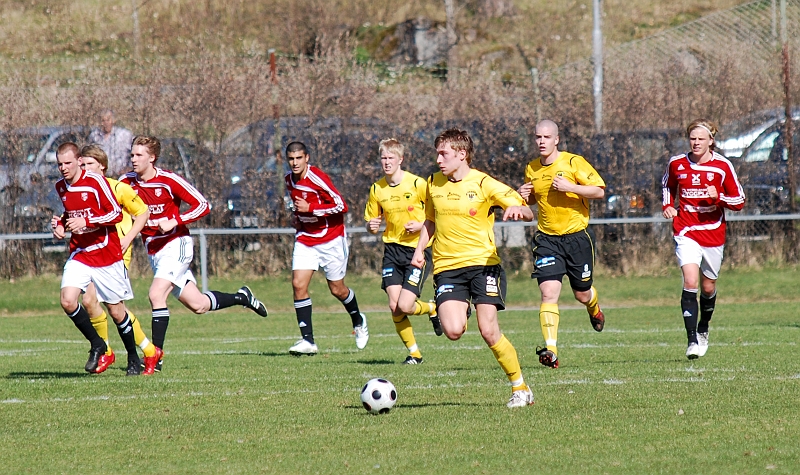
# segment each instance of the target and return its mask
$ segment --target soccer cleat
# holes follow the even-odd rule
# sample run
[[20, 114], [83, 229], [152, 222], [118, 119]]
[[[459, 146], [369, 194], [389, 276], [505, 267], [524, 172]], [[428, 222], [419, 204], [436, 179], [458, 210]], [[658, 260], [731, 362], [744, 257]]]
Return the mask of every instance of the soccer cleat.
[[536, 353], [539, 357], [539, 361], [542, 365], [550, 367], [555, 369], [559, 367], [559, 362], [554, 352], [550, 350], [546, 347], [537, 347]]
[[152, 375], [156, 371], [161, 371], [161, 362], [164, 354], [162, 349], [156, 346], [155, 349], [155, 353], [153, 356], [144, 358], [144, 369], [142, 372], [143, 375]]
[[708, 331], [704, 332], [697, 332], [698, 342], [698, 346], [699, 350], [698, 355], [701, 357], [705, 356], [708, 349]]
[[142, 371], [142, 362], [138, 356], [128, 358], [128, 362], [126, 372], [126, 376], [132, 376], [141, 375]]
[[266, 306], [254, 296], [252, 292], [247, 285], [242, 287], [236, 293], [244, 295], [248, 303], [245, 307], [249, 308], [255, 312], [262, 317], [268, 317], [268, 312]]
[[691, 344], [690, 342], [686, 351], [686, 357], [691, 360], [697, 359], [700, 355], [700, 350], [701, 352], [699, 345], [696, 343], [692, 342]]
[[534, 396], [532, 392], [528, 386], [526, 389], [518, 390], [513, 392], [511, 397], [506, 406], [510, 408], [523, 407], [534, 404]]
[[423, 358], [421, 357], [416, 357], [409, 355], [403, 362], [402, 364], [407, 365], [413, 365], [422, 364], [423, 362]]
[[589, 315], [590, 321], [593, 327], [596, 332], [602, 332], [604, 325], [605, 320], [604, 317], [604, 313], [598, 308], [598, 312], [595, 316]]
[[89, 357], [85, 366], [85, 371], [91, 373], [95, 373], [98, 366], [101, 355], [104, 355], [106, 349], [95, 348], [91, 348], [89, 352]]
[[434, 300], [430, 300], [429, 304], [431, 307], [431, 311], [429, 314], [429, 318], [433, 327], [436, 336], [440, 336], [444, 333], [441, 324], [441, 322], [437, 314]]
[[366, 316], [362, 312], [361, 314], [363, 324], [355, 327], [354, 326], [353, 333], [355, 336], [356, 345], [358, 349], [362, 349], [366, 347], [369, 339], [369, 334]]
[[310, 356], [316, 355], [318, 353], [318, 349], [317, 344], [311, 343], [304, 339], [299, 339], [289, 350], [289, 354], [296, 356], [301, 356], [305, 355]]

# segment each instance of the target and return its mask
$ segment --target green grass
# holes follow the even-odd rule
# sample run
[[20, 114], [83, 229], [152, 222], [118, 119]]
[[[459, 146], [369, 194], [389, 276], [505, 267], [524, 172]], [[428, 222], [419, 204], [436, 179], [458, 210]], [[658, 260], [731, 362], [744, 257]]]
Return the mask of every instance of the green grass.
[[[597, 284], [609, 323], [600, 335], [591, 330], [585, 311], [564, 295], [559, 341], [561, 368], [553, 370], [539, 366], [534, 350], [541, 338], [536, 311], [537, 293], [530, 280], [518, 275], [509, 283], [509, 310], [501, 314], [501, 327], [517, 349], [527, 381], [534, 387], [536, 405], [511, 411], [504, 406], [510, 392], [505, 376], [478, 334], [475, 320], [459, 342], [435, 336], [424, 316], [412, 320], [426, 363], [420, 366], [399, 365], [406, 355], [388, 316], [377, 278], [348, 278], [370, 318], [371, 341], [364, 351], [355, 350], [346, 315], [317, 276], [313, 290], [318, 356], [298, 359], [285, 352], [298, 337], [288, 279], [284, 276], [248, 282], [272, 310], [267, 320], [239, 309], [193, 316], [171, 301], [173, 316], [167, 339], [164, 372], [151, 377], [125, 377], [122, 351], [117, 364], [101, 375], [87, 375], [82, 369], [88, 347], [58, 307], [58, 279], [52, 277], [0, 283], [0, 409], [2, 416], [0, 463], [2, 473], [278, 473], [282, 474], [395, 473], [484, 474], [507, 473], [799, 473], [800, 356], [794, 269], [748, 271], [723, 270], [708, 356], [694, 362], [684, 359], [685, 339], [678, 304], [681, 277], [672, 271], [667, 277], [599, 278]], [[396, 384], [400, 401], [389, 415], [371, 416], [360, 406], [359, 391], [364, 382], [380, 375]], [[149, 331], [145, 281], [135, 281], [135, 309]], [[215, 288], [235, 290], [239, 281], [211, 281]], [[115, 334], [111, 341], [117, 351], [123, 350]]]

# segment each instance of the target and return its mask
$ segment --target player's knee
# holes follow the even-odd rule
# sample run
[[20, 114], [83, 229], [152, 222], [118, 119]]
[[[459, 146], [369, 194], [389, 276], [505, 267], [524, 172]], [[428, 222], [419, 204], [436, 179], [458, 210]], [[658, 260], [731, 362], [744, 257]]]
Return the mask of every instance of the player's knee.
[[443, 328], [443, 332], [448, 339], [452, 341], [454, 341], [459, 340], [464, 333], [464, 328], [456, 329]]
[[416, 308], [416, 303], [412, 302], [411, 304], [398, 302], [395, 313], [400, 314], [404, 314], [406, 315], [415, 313]]
[[61, 306], [64, 311], [69, 314], [73, 313], [77, 310], [78, 304], [77, 300], [67, 296], [62, 295], [60, 301]]

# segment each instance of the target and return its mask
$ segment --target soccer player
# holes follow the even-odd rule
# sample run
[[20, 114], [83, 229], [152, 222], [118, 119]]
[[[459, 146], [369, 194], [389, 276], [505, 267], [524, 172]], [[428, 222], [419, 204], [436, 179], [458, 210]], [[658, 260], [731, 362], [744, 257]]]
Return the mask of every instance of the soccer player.
[[[118, 203], [122, 208], [123, 220], [116, 225], [126, 269], [130, 268], [133, 241], [146, 224], [150, 215], [148, 207], [130, 186], [112, 178], [106, 178]], [[136, 346], [126, 347], [128, 355], [127, 375], [152, 375], [159, 358], [159, 351], [147, 337], [135, 315], [128, 308], [127, 312], [132, 326], [135, 345], [139, 346], [144, 354], [144, 369], [136, 351]], [[94, 284], [90, 283], [83, 296], [83, 305], [89, 314], [91, 322], [100, 336], [106, 341], [108, 348], [106, 352], [114, 361], [115, 357], [108, 342], [107, 316], [99, 304]], [[108, 165], [107, 155], [99, 145], [93, 144], [82, 148], [80, 152], [81, 167], [85, 170], [102, 175], [106, 173]], [[127, 346], [131, 340], [124, 339]], [[119, 325], [125, 322], [114, 322]]]
[[424, 250], [433, 237], [433, 269], [437, 310], [444, 333], [450, 340], [458, 340], [466, 330], [467, 312], [471, 300], [475, 307], [479, 331], [511, 383], [512, 394], [507, 407], [521, 407], [535, 403], [533, 394], [524, 380], [515, 348], [500, 330], [497, 311], [505, 309], [506, 277], [497, 253], [493, 231], [495, 206], [504, 208], [503, 220], [533, 220], [533, 213], [516, 191], [486, 174], [470, 167], [474, 151], [473, 141], [466, 131], [450, 128], [435, 138], [439, 171], [427, 179], [426, 218], [411, 264], [421, 270], [425, 264]]
[[65, 211], [61, 217], [53, 220], [53, 236], [58, 239], [63, 239], [67, 231], [71, 232], [69, 244], [70, 255], [63, 269], [60, 300], [62, 308], [91, 345], [85, 371], [92, 373], [103, 373], [114, 360], [106, 353], [107, 345], [92, 325], [89, 315], [79, 301], [80, 295], [90, 283], [94, 283], [99, 300], [104, 302], [114, 321], [126, 322], [126, 326], [118, 325], [119, 331], [124, 340], [128, 334], [133, 338], [132, 331], [123, 301], [134, 297], [122, 259], [120, 244], [115, 225], [122, 219], [121, 211], [107, 181], [101, 175], [81, 170], [77, 144], [66, 142], [57, 148], [57, 164], [62, 177], [54, 186], [62, 201]]
[[[155, 166], [161, 151], [160, 140], [150, 136], [137, 136], [133, 141], [131, 155], [133, 171], [126, 174], [120, 181], [129, 185], [148, 206], [151, 215], [141, 234], [155, 276], [148, 292], [152, 310], [152, 329], [153, 343], [158, 349], [159, 359], [154, 370], [160, 371], [163, 363], [163, 347], [170, 316], [166, 298], [171, 293], [187, 308], [197, 314], [201, 314], [238, 305], [245, 306], [264, 318], [268, 315], [265, 305], [256, 298], [246, 285], [233, 294], [216, 291], [200, 292], [190, 268], [193, 258], [193, 242], [186, 225], [201, 218], [209, 213], [210, 205], [202, 194], [182, 177], [172, 172]], [[188, 209], [181, 211], [181, 203], [188, 205]]]
[[525, 183], [518, 190], [521, 196], [531, 204], [538, 204], [538, 225], [533, 240], [533, 252], [534, 270], [531, 277], [537, 279], [542, 301], [539, 316], [545, 347], [536, 348], [540, 363], [551, 368], [558, 368], [557, 330], [560, 318], [558, 300], [562, 287], [562, 278], [567, 275], [575, 298], [587, 308], [592, 326], [597, 333], [603, 330], [605, 319], [598, 303], [598, 293], [593, 285], [594, 253], [594, 240], [588, 229], [589, 215], [589, 199], [603, 199], [605, 183], [596, 171], [583, 157], [564, 151], [558, 151], [559, 136], [557, 124], [550, 120], [543, 120], [536, 125], [535, 136], [540, 156], [529, 163], [525, 171]]
[[309, 283], [315, 271], [322, 266], [331, 294], [341, 301], [350, 316], [357, 349], [362, 349], [368, 344], [369, 336], [366, 316], [360, 312], [354, 291], [344, 284], [349, 253], [344, 224], [344, 215], [348, 210], [347, 204], [328, 176], [317, 167], [309, 165], [309, 155], [306, 146], [301, 142], [294, 141], [286, 146], [287, 160], [291, 170], [285, 177], [286, 188], [289, 192], [294, 206], [294, 222], [296, 230], [292, 264], [292, 282], [296, 317], [302, 338], [289, 348], [289, 353], [296, 356], [318, 354], [318, 348], [313, 337], [312, 314], [312, 301], [308, 292]]
[[367, 231], [374, 235], [378, 233], [382, 220], [386, 219], [386, 227], [382, 239], [385, 244], [382, 268], [382, 288], [388, 296], [390, 309], [396, 330], [409, 353], [403, 364], [422, 364], [423, 359], [415, 338], [409, 315], [428, 314], [437, 337], [443, 333], [433, 302], [427, 303], [419, 300], [421, 289], [432, 267], [431, 241], [425, 251], [425, 262], [422, 269], [409, 265], [419, 238], [419, 232], [425, 222], [426, 180], [402, 169], [405, 148], [398, 140], [391, 138], [381, 141], [379, 146], [380, 162], [386, 177], [372, 184], [364, 215]]
[[[687, 130], [691, 151], [671, 158], [662, 181], [663, 189], [663, 217], [672, 220], [677, 259], [683, 275], [683, 286], [681, 305], [688, 342], [686, 357], [691, 360], [705, 355], [708, 349], [709, 324], [715, 307], [716, 295], [716, 284], [721, 266], [726, 235], [725, 208], [735, 211], [741, 210], [745, 203], [745, 196], [731, 162], [715, 151], [716, 124], [706, 119], [698, 119], [689, 124]], [[700, 289], [699, 320], [697, 295]]]

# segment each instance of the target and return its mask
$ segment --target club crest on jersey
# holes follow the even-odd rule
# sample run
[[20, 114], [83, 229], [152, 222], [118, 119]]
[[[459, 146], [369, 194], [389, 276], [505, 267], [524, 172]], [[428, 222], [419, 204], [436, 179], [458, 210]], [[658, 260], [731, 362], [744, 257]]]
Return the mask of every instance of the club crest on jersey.
[[305, 200], [307, 197], [307, 192], [303, 191], [301, 194], [303, 199]]
[[708, 172], [707, 175], [707, 180], [709, 181], [713, 181], [714, 179], [714, 172]]
[[701, 181], [700, 178], [700, 174], [696, 174], [692, 173], [691, 175], [692, 183], [693, 187], [695, 185], [700, 185]]
[[86, 192], [82, 192], [81, 194], [81, 198], [83, 201], [87, 201], [88, 199], [88, 193]]
[[412, 198], [412, 194], [409, 192], [408, 192], [404, 194], [404, 198], [407, 200], [411, 200]]
[[466, 195], [469, 201], [474, 201], [477, 197], [477, 193], [474, 191], [471, 190], [466, 192]]
[[157, 197], [160, 197], [162, 193], [162, 190], [160, 188], [156, 188], [154, 192]]

